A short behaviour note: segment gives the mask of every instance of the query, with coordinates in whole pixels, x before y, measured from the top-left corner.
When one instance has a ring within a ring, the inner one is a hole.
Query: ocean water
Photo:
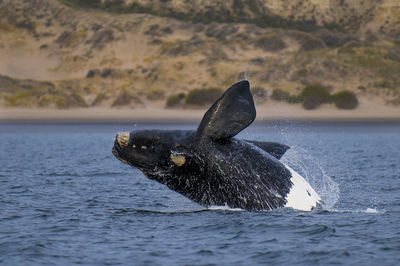
[[[5,265],[190,265],[321,265],[334,264],[357,265],[400,265],[400,124],[370,123],[317,123],[311,124],[275,123],[271,122],[254,125],[239,134],[239,138],[282,142],[292,147],[282,159],[306,177],[327,203],[326,210],[307,212],[285,209],[263,212],[251,212],[221,208],[206,209],[159,184],[145,178],[140,171],[123,164],[112,155],[111,149],[116,132],[147,128],[170,129],[195,129],[195,125],[110,124],[106,125],[56,124],[0,124],[0,264]]]

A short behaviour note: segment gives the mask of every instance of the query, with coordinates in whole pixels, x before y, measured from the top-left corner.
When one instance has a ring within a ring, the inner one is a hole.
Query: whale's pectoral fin
[[[266,152],[273,156],[279,160],[290,147],[286,145],[274,142],[265,142],[255,141],[245,140],[245,141],[254,145],[260,148]]]
[[[256,116],[256,111],[252,95],[250,91],[250,84],[246,79],[235,84],[226,91],[210,108],[205,114],[197,130],[199,134],[208,136],[214,140],[219,140],[229,138],[234,136],[253,122]]]

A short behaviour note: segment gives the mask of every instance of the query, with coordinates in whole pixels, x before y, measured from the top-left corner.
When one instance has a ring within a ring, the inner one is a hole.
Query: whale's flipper
[[[290,147],[286,145],[274,142],[265,142],[255,141],[245,140],[245,141],[254,145],[260,148],[271,155],[279,160]]]
[[[226,91],[210,108],[205,114],[197,130],[200,135],[206,135],[215,140],[220,140],[232,137],[234,136],[253,122],[256,116],[256,111],[252,95],[250,91],[250,84],[246,79],[235,84]]]

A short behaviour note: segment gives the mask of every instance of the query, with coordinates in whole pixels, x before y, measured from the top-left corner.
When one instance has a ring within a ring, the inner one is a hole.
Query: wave
[[[388,211],[384,210],[379,210],[375,208],[368,208],[364,210],[360,210],[354,209],[356,210],[344,209],[338,209],[333,208],[329,209],[323,209],[312,211],[312,213],[357,213],[376,214],[384,214]]]
[[[115,208],[111,210],[113,210],[115,214],[131,214],[138,213],[147,214],[145,213],[152,214],[188,214],[193,213],[206,212],[211,210],[209,209],[187,210],[158,210],[142,209],[128,208],[124,208],[118,209],[120,208]]]

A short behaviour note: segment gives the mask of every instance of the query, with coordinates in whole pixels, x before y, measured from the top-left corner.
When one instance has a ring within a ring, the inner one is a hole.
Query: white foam
[[[226,205],[221,206],[215,205],[208,207],[209,210],[220,210],[235,211],[244,211],[243,209],[239,208],[232,208],[225,204]]]
[[[324,210],[333,213],[360,213],[377,214],[382,214],[386,213],[386,210],[379,210],[375,208],[368,208],[365,210],[357,210],[339,209],[326,209]]]
[[[296,172],[292,169],[289,166],[285,165],[288,170],[290,171],[292,176],[291,181],[293,184],[286,198],[287,202],[285,206],[291,208],[299,210],[307,211],[311,211],[313,207],[317,207],[317,204],[321,202],[321,198],[306,180]]]
[[[379,213],[379,211],[375,208],[367,208],[365,211],[365,213]]]

